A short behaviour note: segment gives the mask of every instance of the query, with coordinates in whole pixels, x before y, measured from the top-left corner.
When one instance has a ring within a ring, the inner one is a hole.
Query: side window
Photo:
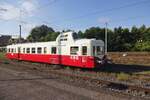
[[[32,48],[32,53],[35,53],[35,48]]]
[[[21,49],[22,48],[18,47],[18,53],[21,53]]]
[[[9,49],[7,47],[7,53],[9,53]]]
[[[8,47],[7,52],[10,53],[10,48],[9,49]]]
[[[52,47],[51,50],[51,54],[56,54],[56,47]]]
[[[37,48],[37,53],[40,54],[42,53],[42,48],[40,47]]]
[[[82,46],[82,55],[87,55],[87,46]]]
[[[14,51],[13,47],[11,50],[11,53],[15,52]]]
[[[44,54],[48,53],[47,52],[47,47],[44,47]]]
[[[30,48],[27,48],[26,51],[26,53],[30,53]]]
[[[16,48],[14,48],[14,53],[16,53]]]
[[[25,53],[25,48],[23,48],[23,53]]]
[[[74,47],[70,47],[70,54],[73,55],[78,55],[79,47],[75,46]]]
[[[95,46],[93,46],[93,56],[95,56]]]

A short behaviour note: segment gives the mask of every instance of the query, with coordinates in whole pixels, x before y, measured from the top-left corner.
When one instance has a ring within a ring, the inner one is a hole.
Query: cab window
[[[103,51],[103,47],[97,46],[97,55],[99,55],[103,54],[104,50]]]
[[[97,55],[100,55],[101,54],[100,47],[101,46],[97,46]]]
[[[87,46],[83,46],[82,49],[82,55],[87,55]]]
[[[70,54],[73,55],[78,55],[79,47],[77,46],[73,46],[75,47],[70,47]]]

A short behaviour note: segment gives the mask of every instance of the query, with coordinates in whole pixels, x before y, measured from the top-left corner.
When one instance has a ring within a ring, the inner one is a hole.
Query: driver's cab
[[[96,64],[103,64],[105,59],[104,60],[105,55],[104,48],[104,42],[101,40],[93,40],[92,42],[91,49],[92,47],[91,53],[92,55],[95,59]]]
[[[99,58],[103,56],[104,54],[104,42],[101,40],[96,40],[92,41],[92,56],[96,57],[100,57]]]

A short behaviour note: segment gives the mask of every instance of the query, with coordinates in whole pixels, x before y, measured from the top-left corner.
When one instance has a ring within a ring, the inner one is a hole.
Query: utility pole
[[[19,25],[19,43],[21,43],[21,25]]]
[[[21,23],[22,25],[21,20],[22,10],[20,8],[20,19],[19,32],[19,43],[21,43],[21,39],[22,29]]]
[[[107,27],[108,23],[106,21],[105,24],[106,25],[105,28],[105,55],[107,55]]]

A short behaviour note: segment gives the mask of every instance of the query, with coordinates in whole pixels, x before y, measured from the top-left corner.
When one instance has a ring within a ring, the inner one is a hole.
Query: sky
[[[19,33],[19,26],[21,23],[22,27],[22,36],[26,38],[29,34],[32,28],[45,24],[51,27],[56,31],[60,31],[70,29],[76,31],[76,32],[80,30],[84,32],[87,28],[94,27],[105,27],[105,23],[107,22],[108,24],[108,28],[113,29],[114,27],[118,27],[120,26],[130,28],[134,25],[138,26],[139,27],[144,24],[148,27],[150,26],[150,12],[149,14],[150,6],[150,0],[0,0],[0,34],[7,35],[18,35]]]

